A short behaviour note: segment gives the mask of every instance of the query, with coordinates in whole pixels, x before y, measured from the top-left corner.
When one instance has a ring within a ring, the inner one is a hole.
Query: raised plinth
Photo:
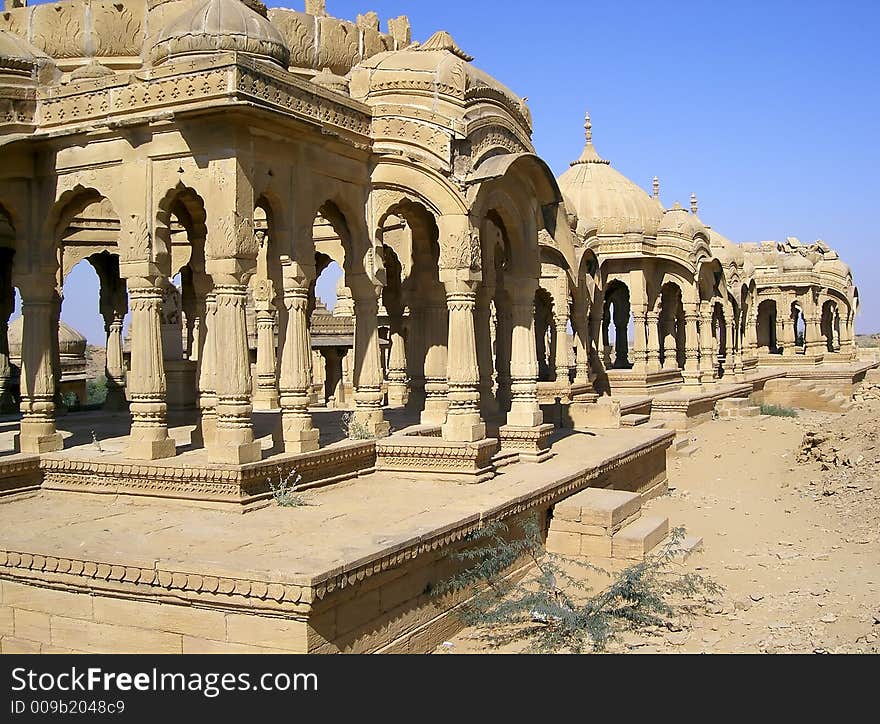
[[[0,496],[23,492],[38,489],[42,478],[39,463],[39,455],[30,455],[16,454],[11,456],[0,459]]]
[[[550,448],[550,437],[554,429],[554,424],[547,423],[531,427],[523,427],[504,425],[499,428],[499,437],[500,449],[502,453],[517,452],[521,462],[541,462],[549,458],[553,454]]]
[[[305,486],[328,484],[349,478],[373,467],[375,460],[374,441],[344,441],[313,452],[297,454],[281,454],[256,462],[240,465],[206,461],[203,451],[185,454],[165,460],[137,461],[110,454],[69,452],[43,455],[40,462],[44,489],[104,494],[170,498],[196,502],[209,507],[222,506],[244,511],[265,504],[271,495],[270,481],[276,482],[294,470]]]
[[[290,507],[268,506],[234,519],[222,510],[201,510],[154,499],[148,506],[126,496],[107,498],[45,490],[0,504],[0,621],[11,622],[0,643],[5,651],[172,653],[243,652],[428,652],[462,627],[457,611],[467,594],[434,595],[451,574],[449,553],[468,544],[470,534],[495,521],[505,521],[515,535],[517,517],[536,515],[544,521],[550,507],[589,486],[627,485],[639,494],[665,473],[665,452],[671,433],[637,428],[571,435],[554,443],[558,454],[543,466],[512,464],[485,486],[452,485],[435,477],[367,474],[350,484],[322,487],[306,494],[306,505]]]
[[[435,437],[416,435],[397,435],[376,442],[376,471],[400,473],[416,473],[451,482],[478,483],[491,479],[496,474],[491,460],[498,447],[498,439],[488,438],[473,442],[454,442]]]

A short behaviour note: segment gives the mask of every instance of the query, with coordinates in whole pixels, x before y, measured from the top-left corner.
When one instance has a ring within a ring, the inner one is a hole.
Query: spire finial
[[[698,211],[698,207],[696,193],[692,192],[690,197],[690,201],[691,211],[695,216]]]
[[[659,199],[660,184],[658,176],[655,175],[653,178],[653,198]]]
[[[587,111],[585,114],[585,121],[584,125],[585,131],[585,136],[587,144],[592,144],[592,126],[589,112]]]

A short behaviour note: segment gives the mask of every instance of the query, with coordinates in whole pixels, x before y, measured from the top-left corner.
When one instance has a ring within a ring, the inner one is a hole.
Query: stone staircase
[[[826,389],[820,380],[816,382],[786,377],[770,380],[765,384],[758,401],[762,404],[775,405],[827,412],[844,412],[852,408],[853,404],[852,399],[843,394],[832,389]]]
[[[669,536],[669,520],[662,516],[643,516],[641,496],[637,493],[599,488],[587,488],[555,504],[546,543],[547,552],[570,556],[581,556],[613,569],[621,568],[641,560]],[[682,543],[682,550],[685,555],[702,545],[702,538],[689,536]]]
[[[760,407],[752,404],[748,397],[733,397],[718,400],[715,405],[715,411],[719,419],[729,419],[749,417],[755,417],[760,415]]]

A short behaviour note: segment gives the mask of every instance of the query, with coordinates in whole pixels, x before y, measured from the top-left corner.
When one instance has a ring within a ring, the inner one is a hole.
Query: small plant
[[[761,404],[760,409],[761,415],[765,415],[779,417],[797,417],[798,413],[795,409],[787,407],[769,404]]]
[[[301,476],[292,468],[285,477],[281,467],[277,467],[278,479],[277,483],[270,478],[268,480],[274,498],[277,504],[282,507],[298,507],[308,505],[308,503],[304,496],[300,493],[299,487],[302,482]]]
[[[357,440],[365,440],[374,438],[375,436],[363,422],[357,418],[355,411],[347,411],[342,414],[342,429],[348,439]]]
[[[434,590],[439,593],[472,592],[474,596],[461,608],[462,623],[484,629],[490,647],[527,640],[529,652],[602,651],[621,632],[655,626],[674,628],[676,617],[693,610],[692,599],[718,593],[722,589],[712,581],[698,574],[674,569],[674,560],[682,553],[683,528],[674,529],[668,542],[659,551],[628,567],[615,576],[582,560],[548,553],[544,550],[536,516],[520,522],[521,535],[511,533],[503,522],[492,523],[470,537],[473,544],[450,555],[468,566]],[[583,576],[571,568],[594,572],[612,579],[610,585],[594,594]],[[531,560],[537,574],[518,583],[508,574],[514,564]]]
[[[93,445],[97,448],[98,451],[103,453],[104,451],[98,439],[94,430],[91,431],[92,441]]]

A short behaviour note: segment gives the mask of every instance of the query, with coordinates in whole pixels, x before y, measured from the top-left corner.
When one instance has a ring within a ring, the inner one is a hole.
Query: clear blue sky
[[[880,62],[877,55],[880,4],[873,2],[632,2],[564,2],[477,1],[327,0],[328,14],[353,20],[358,13],[377,11],[384,31],[387,18],[407,13],[416,40],[425,40],[436,29],[447,29],[479,66],[528,99],[535,123],[534,144],[558,176],[580,152],[583,142],[583,113],[590,109],[596,147],[617,169],[647,189],[654,174],[660,176],[662,202],[687,204],[691,191],[697,192],[702,220],[737,242],[798,236],[803,242],[823,238],[853,267],[863,306],[855,326],[860,333],[880,331],[880,297],[873,288],[880,237],[876,200],[880,177],[880,147],[876,139],[880,106]],[[104,337],[100,327],[67,302],[63,317],[97,341]],[[302,10],[303,2],[290,0],[285,5]]]

